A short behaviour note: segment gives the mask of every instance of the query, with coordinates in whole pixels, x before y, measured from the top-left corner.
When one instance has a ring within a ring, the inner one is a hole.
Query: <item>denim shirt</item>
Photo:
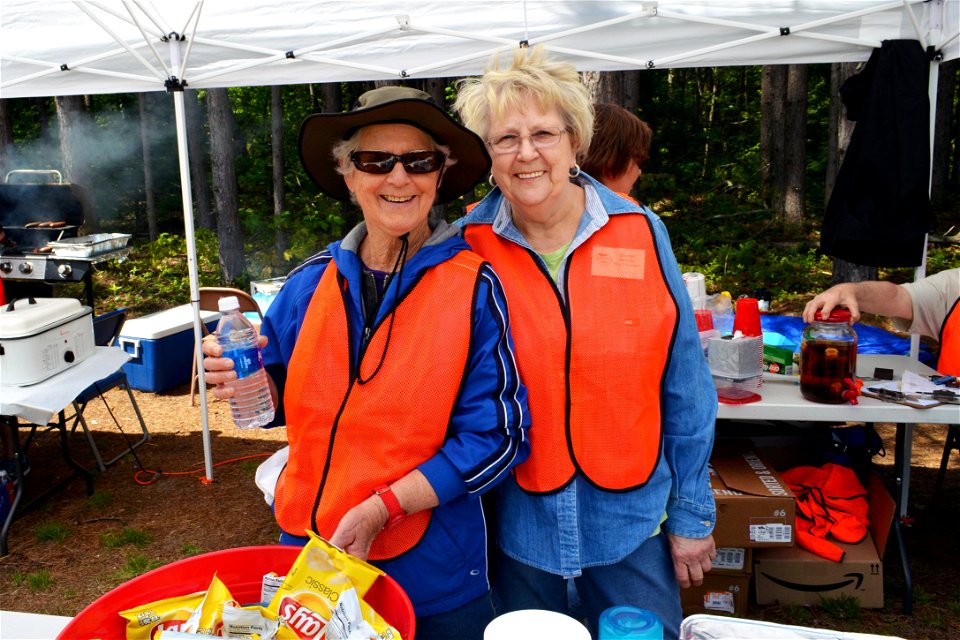
[[[652,211],[624,199],[584,174],[575,180],[585,190],[586,208],[563,262],[595,232],[606,224],[616,223],[616,214],[640,212],[649,217],[666,281],[679,304],[678,329],[664,381],[662,418],[663,450],[658,464],[646,485],[631,492],[612,492],[595,488],[578,473],[570,484],[555,494],[534,496],[522,491],[512,476],[496,489],[499,527],[499,545],[508,556],[539,569],[567,577],[579,576],[583,568],[612,564],[625,558],[656,532],[665,512],[668,516],[663,526],[669,534],[700,539],[712,533],[716,514],[707,466],[712,448],[717,407],[716,392],[700,344],[692,308],[664,224]],[[513,221],[509,204],[497,188],[457,224],[491,224],[496,235],[532,250]],[[610,462],[615,465],[618,452],[610,452]],[[561,293],[565,289],[563,281],[556,283]]]

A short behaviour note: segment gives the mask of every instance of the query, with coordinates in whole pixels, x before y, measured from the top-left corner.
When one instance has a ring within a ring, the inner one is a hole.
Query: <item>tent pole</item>
[[[936,137],[936,124],[937,102],[940,62],[935,58],[929,62],[928,89],[929,113],[929,154],[930,162],[929,166],[930,172],[928,183],[928,194],[932,196],[932,176],[933,170],[934,148]],[[921,264],[915,270],[915,281],[922,279],[926,274],[928,243],[928,235],[925,235]],[[915,360],[919,358],[919,334],[911,334],[910,343],[910,357]]]
[[[205,483],[213,482],[211,444],[208,421],[206,385],[202,361],[201,343],[203,338],[199,302],[199,281],[194,224],[192,194],[183,89],[182,83],[175,77],[168,81],[168,90],[172,93],[174,101],[185,234],[188,258],[188,271],[190,286],[190,294],[193,316],[193,329],[195,341],[195,353],[197,366],[201,421],[205,468]],[[179,48],[182,41],[176,38],[170,38],[170,44],[172,68],[177,69],[180,65],[180,53]]]

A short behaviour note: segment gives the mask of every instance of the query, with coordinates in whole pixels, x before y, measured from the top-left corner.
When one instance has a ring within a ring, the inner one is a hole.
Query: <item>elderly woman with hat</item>
[[[415,607],[418,638],[479,638],[493,615],[487,573],[485,518],[479,497],[528,456],[526,392],[517,375],[504,292],[491,266],[471,252],[454,225],[428,220],[431,206],[457,198],[482,178],[490,164],[481,139],[454,121],[423,92],[403,87],[384,87],[362,94],[356,109],[347,113],[310,115],[302,125],[299,144],[301,160],[311,178],[330,196],[358,204],[364,220],[344,237],[293,270],[263,319],[264,363],[275,388],[276,424],[287,424],[290,457],[277,482],[273,506],[283,543],[303,544],[307,529],[381,568],[402,585]],[[220,384],[235,379],[232,364],[212,341],[204,344],[206,380],[219,385],[214,395],[227,398],[231,391]]]

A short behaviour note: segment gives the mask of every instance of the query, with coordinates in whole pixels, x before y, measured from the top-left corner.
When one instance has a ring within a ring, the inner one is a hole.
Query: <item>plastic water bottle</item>
[[[234,396],[229,399],[232,416],[238,428],[247,429],[265,426],[273,420],[275,412],[267,378],[258,344],[258,334],[252,324],[240,311],[238,297],[230,296],[219,299],[218,304],[221,315],[216,331],[217,339],[223,350],[223,357],[233,360],[238,379],[228,384],[234,389]]]
[[[599,622],[599,640],[663,640],[663,626],[657,615],[651,611],[635,607],[622,605],[609,608],[602,613]]]

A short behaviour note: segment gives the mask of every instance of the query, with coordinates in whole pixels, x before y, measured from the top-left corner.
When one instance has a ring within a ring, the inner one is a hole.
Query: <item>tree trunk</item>
[[[150,112],[147,93],[140,93],[138,97],[140,122],[140,134],[142,149],[144,180],[144,188],[145,206],[148,225],[149,238],[151,242],[157,241],[158,229],[155,192],[153,178],[153,168],[151,144],[149,132],[153,119]]]
[[[763,66],[761,84],[761,195],[767,206],[775,210],[775,215],[779,215],[783,191],[784,157],[783,141],[784,137],[785,104],[783,98],[786,94],[787,74],[787,67],[782,65]]]
[[[10,110],[10,104],[8,99],[0,99],[0,180],[4,179],[7,173],[11,170],[15,168],[14,153],[14,145],[13,128]]]
[[[641,71],[635,70],[622,71],[622,106],[632,113],[637,113],[640,106],[640,77]]]
[[[935,209],[946,209],[951,198],[955,202],[960,193],[960,152],[956,147],[958,128],[958,113],[955,106],[958,100],[957,91],[960,86],[957,79],[960,72],[960,61],[952,60],[941,64],[938,75],[938,92],[936,100],[936,129],[938,133],[935,139],[932,161],[931,192],[931,203]],[[948,188],[952,181],[953,189]]]
[[[784,149],[783,210],[784,220],[788,226],[799,227],[804,218],[804,193],[805,159],[808,70],[807,65],[789,65],[786,99]]]
[[[708,169],[708,164],[712,153],[710,132],[714,125],[715,121],[716,107],[717,97],[720,91],[719,76],[715,67],[707,70],[711,73],[707,81],[710,85],[709,90],[704,92],[708,97],[707,111],[703,126],[705,140],[701,165],[701,176],[706,177]]]
[[[828,152],[825,179],[824,208],[828,202],[851,137],[855,122],[847,120],[840,93],[840,89],[844,82],[857,71],[858,63],[833,63],[831,67],[831,85],[829,115]]]
[[[64,178],[78,187],[77,191],[84,208],[84,233],[91,234],[100,232],[94,189],[95,184],[89,162],[89,154],[94,152],[92,148],[94,129],[92,121],[86,109],[83,96],[60,96],[55,98],[59,131],[60,146],[63,156]]]
[[[282,263],[287,246],[287,236],[283,221],[283,213],[285,209],[284,161],[283,148],[283,110],[280,86],[271,86],[271,136],[272,158],[273,194],[274,240],[274,249],[277,260]]]
[[[191,180],[193,204],[195,208],[197,224],[203,228],[213,230],[217,227],[211,204],[212,198],[209,176],[209,160],[206,141],[208,140],[207,133],[203,125],[203,106],[196,90],[184,90],[185,120],[188,133],[188,144]]]
[[[238,209],[238,191],[235,164],[236,147],[235,142],[236,123],[226,88],[207,90],[209,127],[211,134],[211,156],[213,192],[217,218],[217,227],[219,243],[219,260],[222,282],[226,284],[235,284],[245,271],[245,261]]]
[[[440,106],[446,108],[446,89],[447,83],[445,78],[429,78],[422,81],[422,90],[431,95],[432,99]]]
[[[321,84],[322,98],[322,108],[324,113],[335,113],[341,111],[341,98],[342,100],[341,85],[338,81]]]

